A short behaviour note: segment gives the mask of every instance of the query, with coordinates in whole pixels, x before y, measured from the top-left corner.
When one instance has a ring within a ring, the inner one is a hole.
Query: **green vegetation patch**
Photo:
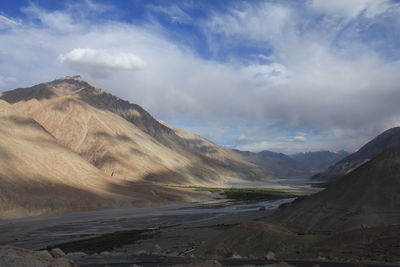
[[[187,186],[187,188],[190,188],[196,191],[203,191],[214,192],[219,193],[224,196],[228,199],[236,201],[254,201],[271,200],[275,200],[287,198],[297,197],[299,196],[292,192],[283,190],[285,189],[267,188],[227,188],[207,187],[191,186]]]
[[[154,230],[128,230],[126,231],[120,231],[109,233],[96,237],[88,239],[73,241],[52,246],[47,247],[47,251],[53,248],[59,248],[66,253],[73,252],[84,252],[90,254],[95,253],[99,253],[105,251],[110,251],[114,248],[118,248],[126,245],[131,244],[138,240],[147,239],[155,235]]]
[[[284,191],[270,189],[248,188],[232,188],[228,189],[225,189],[222,194],[228,199],[237,200],[247,201],[254,200],[275,200],[279,199],[295,197],[295,195],[291,193]]]

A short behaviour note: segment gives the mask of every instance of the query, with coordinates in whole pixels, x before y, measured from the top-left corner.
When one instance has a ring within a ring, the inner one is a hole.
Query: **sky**
[[[264,1],[222,0],[199,0],[161,1],[130,0],[120,1],[105,0],[67,1],[37,0],[1,0],[0,5],[0,91],[29,86],[70,75],[79,75],[119,97],[142,106],[155,117],[186,130],[203,136],[218,144],[233,148],[254,151],[269,150],[277,152],[290,153],[324,150],[346,150],[352,152],[384,130],[400,125],[400,1],[388,0],[268,0]]]

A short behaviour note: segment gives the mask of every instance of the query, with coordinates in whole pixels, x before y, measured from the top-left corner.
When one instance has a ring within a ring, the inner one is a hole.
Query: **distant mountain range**
[[[249,161],[259,166],[265,170],[271,171],[273,175],[279,178],[306,178],[310,177],[312,173],[311,170],[304,165],[298,162],[287,155],[281,153],[277,153],[269,151],[263,151],[256,153],[247,151],[233,150],[237,153],[245,157]]]
[[[332,165],[349,155],[349,153],[343,150],[337,152],[325,151],[307,152],[303,153],[299,153],[289,156],[293,159],[298,162],[307,167],[314,172],[322,171],[327,169],[328,167]]]
[[[387,261],[398,262],[400,258],[399,249],[400,221],[400,147],[398,143],[400,135],[400,128],[393,128],[383,133],[364,146],[357,152],[345,158],[334,166],[342,176],[330,184],[328,188],[316,194],[297,199],[290,203],[284,204],[275,212],[261,221],[244,223],[234,227],[202,245],[197,253],[208,255],[226,256],[234,253],[243,257],[266,257],[272,250],[278,259],[308,259],[325,258],[338,261],[358,260],[369,261]]]
[[[323,151],[300,153],[292,155],[286,155],[282,153],[278,153],[265,150],[260,152],[253,152],[236,150],[234,149],[235,152],[245,157],[247,160],[256,164],[262,168],[271,172],[275,176],[281,178],[294,179],[292,178],[301,179],[305,179],[309,178],[314,174],[325,170],[326,168],[340,160],[349,154],[348,152],[342,151],[337,152]]]
[[[346,174],[350,172],[379,154],[388,149],[394,148],[400,146],[400,127],[396,127],[388,130],[382,133],[366,144],[362,147],[356,152],[344,158],[328,168],[327,170],[321,173],[314,175],[312,179],[318,180],[329,181],[333,181],[338,179],[342,177]]]

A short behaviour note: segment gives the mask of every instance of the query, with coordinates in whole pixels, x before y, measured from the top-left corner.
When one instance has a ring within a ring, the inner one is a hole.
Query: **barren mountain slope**
[[[27,117],[18,111],[13,106],[1,100],[0,102],[0,219],[76,210],[93,209],[103,207],[112,207],[136,205],[146,205],[159,204],[169,200],[190,200],[190,193],[180,190],[163,188],[155,185],[117,181],[99,170],[76,154],[58,143],[56,139],[34,120]]]
[[[163,121],[159,120],[160,123],[174,131],[177,135],[183,139],[197,150],[202,154],[207,157],[213,159],[223,162],[228,162],[231,164],[231,168],[234,169],[238,166],[247,166],[250,170],[257,171],[260,166],[250,161],[245,157],[237,153],[233,150],[216,144],[199,135],[193,134],[179,128],[173,126]],[[275,177],[270,169],[263,169],[264,175],[271,177]]]
[[[253,164],[243,160],[226,156],[220,157],[214,157],[211,153],[205,152],[178,135],[170,128],[161,124],[139,106],[120,99],[91,84],[79,77],[67,77],[48,83],[44,83],[28,88],[21,88],[3,93],[2,98],[25,112],[36,120],[62,144],[76,152],[88,161],[110,176],[131,181],[146,180],[164,183],[185,184],[223,184],[232,179],[257,180],[267,179],[271,177]]]
[[[382,133],[366,144],[362,147],[356,152],[344,158],[332,166],[328,168],[325,172],[313,176],[313,179],[320,180],[334,181],[340,178],[347,173],[348,173],[355,169],[359,166],[386,150],[391,148],[400,147],[400,127],[396,127],[388,130]]]
[[[55,139],[36,122],[20,114],[13,107],[1,100],[0,105],[0,151],[1,203],[2,217],[13,217],[22,214],[36,214],[41,209],[49,208],[53,205],[60,209],[77,208],[86,202],[99,201],[105,198],[111,198],[111,194],[106,194],[96,181],[103,178],[103,174],[94,167],[83,160],[79,156],[58,144]],[[65,198],[70,198],[69,203],[64,203]],[[62,191],[63,195],[57,195]],[[78,201],[77,196],[82,197]],[[52,202],[49,206],[47,202]]]
[[[316,194],[285,205],[264,220],[239,224],[207,242],[198,248],[197,253],[209,255],[227,256],[238,255],[249,257],[263,258],[273,251],[278,259],[313,259],[324,257],[331,260],[342,261],[352,260],[375,261],[399,261],[400,197],[398,192],[400,187],[400,147],[386,151],[351,172],[338,181],[330,185],[327,189]]]
[[[305,198],[304,200],[296,201],[286,208],[281,209],[271,217],[270,221],[281,224],[296,232],[327,233],[365,227],[394,225],[400,223],[400,197],[399,193],[400,183],[400,148],[396,148],[388,150],[349,173],[338,181],[332,184],[326,189],[314,195]]]

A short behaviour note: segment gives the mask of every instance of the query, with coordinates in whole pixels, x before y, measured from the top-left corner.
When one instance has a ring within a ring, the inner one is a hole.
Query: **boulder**
[[[65,257],[67,255],[59,248],[54,248],[50,250],[50,254],[55,258]]]
[[[5,267],[25,266],[36,267],[50,266],[55,267],[76,267],[74,262],[66,258],[51,258],[47,255],[43,254],[42,252],[25,249],[11,246],[0,246],[0,266]]]

